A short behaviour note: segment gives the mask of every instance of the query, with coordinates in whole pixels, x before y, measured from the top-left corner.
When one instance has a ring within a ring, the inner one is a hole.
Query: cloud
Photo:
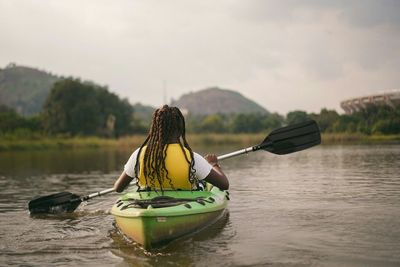
[[[383,24],[395,26],[400,26],[400,2],[396,0],[354,0],[350,1],[346,0],[338,0],[334,1],[326,0],[284,0],[280,1],[268,0],[251,0],[247,1],[234,1],[235,5],[233,13],[236,17],[256,22],[262,21],[283,24],[290,24],[302,22],[308,20],[300,14],[305,11],[310,15],[308,19],[317,19],[324,12],[335,11],[339,13],[341,19],[345,20],[354,26],[361,27],[371,27],[378,26]]]
[[[366,27],[368,28],[377,26],[386,25],[392,26],[397,28],[400,27],[400,1],[394,0],[383,0],[379,1],[369,0],[359,0],[355,1],[345,1],[342,6],[341,11],[341,18],[343,18],[353,25],[359,27]]]

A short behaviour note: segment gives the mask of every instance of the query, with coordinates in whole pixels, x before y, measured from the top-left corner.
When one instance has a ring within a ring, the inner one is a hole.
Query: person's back
[[[196,189],[198,180],[204,180],[222,189],[228,189],[229,185],[227,178],[220,168],[217,159],[215,155],[208,155],[204,158],[198,154],[193,152],[186,140],[185,131],[185,123],[183,115],[178,108],[165,105],[154,112],[151,126],[147,137],[142,146],[133,153],[125,165],[124,171],[114,185],[115,191],[120,192],[129,185],[133,178],[136,178],[136,182],[140,189],[151,190],[191,190]]]
[[[151,188],[161,189],[188,190],[193,189],[191,184],[189,180],[189,173],[190,163],[192,160],[189,150],[185,148],[182,148],[180,144],[168,144],[166,148],[165,157],[165,170],[167,171],[161,170],[159,178],[154,180],[154,184],[151,184]],[[149,177],[144,174],[144,167],[139,169],[139,185],[141,188],[145,188],[149,181]],[[147,146],[144,146],[141,153],[139,157],[139,166],[144,166],[144,157]]]

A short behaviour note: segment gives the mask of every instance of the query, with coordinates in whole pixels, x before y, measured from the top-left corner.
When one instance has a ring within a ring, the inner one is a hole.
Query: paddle
[[[303,150],[319,144],[321,143],[320,131],[317,123],[313,120],[309,120],[304,122],[303,122],[280,128],[273,131],[267,136],[261,144],[240,150],[227,154],[218,157],[218,160],[221,160],[243,154],[260,150],[264,150],[275,154],[282,155],[291,153]]]
[[[101,196],[110,193],[114,191],[114,188],[110,188],[105,190],[94,193],[84,196],[79,196],[75,194],[68,192],[62,192],[40,197],[36,198],[32,200],[28,203],[28,207],[31,214],[44,213],[51,213],[72,212],[79,206],[81,202],[86,201],[95,197]]]
[[[319,144],[321,143],[320,131],[316,122],[312,120],[280,128],[273,131],[265,138],[263,142],[258,145],[247,148],[217,157],[221,160],[243,154],[260,150],[264,150],[279,155],[287,154],[303,150]],[[29,210],[31,214],[40,213],[48,213],[71,212],[77,208],[81,202],[113,192],[113,187],[105,190],[87,195],[88,196],[80,196],[67,192],[63,192],[36,198],[29,202]]]

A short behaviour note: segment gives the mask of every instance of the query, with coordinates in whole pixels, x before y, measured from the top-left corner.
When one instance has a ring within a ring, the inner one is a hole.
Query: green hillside
[[[181,96],[181,98],[171,103],[172,106],[176,106],[186,111],[190,114],[195,115],[222,114],[249,114],[254,113],[267,114],[268,111],[255,102],[245,97],[239,93],[231,90],[221,89],[217,87],[213,87]]]
[[[54,83],[61,78],[47,72],[32,68],[13,64],[9,64],[6,68],[0,70],[0,104],[6,105],[16,110],[20,114],[26,116],[34,115],[40,112],[43,104]]]

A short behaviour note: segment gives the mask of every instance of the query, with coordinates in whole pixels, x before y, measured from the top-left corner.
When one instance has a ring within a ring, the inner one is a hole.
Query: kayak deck
[[[122,196],[112,208],[111,212],[114,216],[118,227],[124,234],[147,249],[161,246],[166,244],[173,240],[183,236],[197,231],[217,221],[222,216],[227,205],[229,192],[223,191],[213,186],[209,191],[177,191],[151,192],[140,192],[132,191]]]

